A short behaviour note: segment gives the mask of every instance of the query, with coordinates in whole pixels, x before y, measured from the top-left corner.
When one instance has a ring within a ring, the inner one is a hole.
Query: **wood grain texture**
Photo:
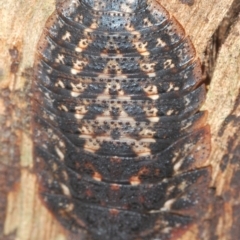
[[[240,220],[240,193],[239,195],[240,183],[239,179],[240,175],[240,169],[239,165],[240,157],[240,139],[239,135],[240,127],[240,57],[240,18],[238,18],[237,22],[233,25],[229,35],[220,50],[212,80],[210,86],[209,92],[205,107],[210,113],[209,118],[209,122],[212,128],[212,152],[209,160],[213,167],[212,185],[216,190],[216,195],[219,200],[220,208],[213,206],[212,211],[216,212],[219,211],[216,224],[216,230],[215,235],[220,239],[238,239],[240,236],[239,224]]]
[[[36,0],[18,1],[11,0],[7,1],[0,1],[1,28],[0,33],[0,122],[1,126],[0,133],[0,200],[0,239],[6,240],[11,239],[25,240],[29,239],[40,240],[44,239],[51,240],[66,240],[66,233],[43,206],[37,195],[37,188],[35,176],[31,172],[32,165],[29,117],[29,84],[31,80],[31,68],[33,64],[35,48],[45,22],[55,7],[55,1],[42,1]],[[209,162],[213,165],[212,195],[212,199],[209,203],[209,211],[202,222],[195,226],[181,238],[182,240],[195,239],[206,239],[231,240],[240,238],[240,231],[238,227],[240,220],[240,205],[239,184],[240,170],[239,166],[240,144],[239,135],[240,101],[239,97],[240,75],[239,65],[240,59],[240,20],[237,20],[220,50],[208,94],[207,102],[203,107],[209,111],[209,120],[212,130],[212,152]],[[209,40],[221,22],[226,13],[229,9],[233,0],[200,0],[190,1],[170,0],[159,0],[164,7],[173,14],[184,27],[187,33],[191,37],[199,55],[203,59],[205,49]],[[13,52],[16,47],[17,52]]]
[[[214,0],[195,0],[191,1],[175,0],[167,1],[169,0],[158,0],[169,12],[173,14],[178,21],[184,26],[185,30],[192,40],[195,47],[200,58],[203,59],[204,55],[204,51],[207,45],[207,43],[215,31],[231,6],[233,0],[220,0],[222,1]],[[185,4],[182,2],[192,2],[192,5]]]

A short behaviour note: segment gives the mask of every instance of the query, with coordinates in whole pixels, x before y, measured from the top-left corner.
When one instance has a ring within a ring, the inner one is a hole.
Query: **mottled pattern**
[[[35,168],[39,178],[41,196],[47,206],[64,226],[75,233],[86,229],[90,238],[100,240],[168,239],[180,236],[203,211],[206,192],[210,177],[210,169],[204,166],[210,151],[210,137],[209,128],[206,124],[207,113],[198,111],[205,99],[205,87],[201,82],[201,68],[193,46],[180,24],[156,1],[119,0],[111,1],[81,0],[68,0],[57,8],[47,22],[37,48],[33,87],[33,125]]]

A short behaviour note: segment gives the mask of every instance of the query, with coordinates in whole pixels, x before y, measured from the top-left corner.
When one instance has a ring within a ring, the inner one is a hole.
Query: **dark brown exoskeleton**
[[[199,110],[205,99],[205,86],[202,82],[201,66],[191,42],[178,22],[155,0],[68,0],[59,6],[48,20],[38,45],[32,89],[34,95],[33,104],[33,129],[35,168],[39,181],[41,198],[57,219],[69,230],[76,233],[86,231],[89,239],[99,240],[174,239],[178,236],[200,216],[204,208],[204,202],[210,178],[210,171],[208,167],[204,167],[210,151],[210,134],[209,127],[206,123],[207,113]]]

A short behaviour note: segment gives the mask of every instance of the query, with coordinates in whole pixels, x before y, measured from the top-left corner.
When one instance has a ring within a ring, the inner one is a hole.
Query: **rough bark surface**
[[[6,240],[11,239],[25,240],[29,239],[40,240],[66,240],[68,235],[45,208],[38,197],[36,179],[32,171],[32,156],[30,120],[30,101],[29,86],[31,82],[31,69],[33,65],[36,44],[46,20],[55,7],[55,1],[44,0],[8,1],[0,0],[1,29],[0,34],[0,158],[0,239]],[[211,195],[208,211],[203,220],[191,228],[181,239],[186,240],[190,239],[231,240],[240,239],[240,231],[239,227],[240,219],[240,139],[239,135],[240,127],[240,64],[240,18],[235,16],[239,13],[232,14],[231,7],[234,0],[158,0],[167,10],[177,18],[193,41],[199,56],[205,64],[207,71],[206,76],[212,76],[206,102],[203,108],[209,111],[209,121],[212,131],[212,153],[208,161],[212,166],[212,181],[209,191]],[[216,48],[208,42],[216,31],[220,36],[220,43]],[[233,10],[240,9],[238,0],[236,0]],[[226,23],[226,29],[221,31],[223,23]]]

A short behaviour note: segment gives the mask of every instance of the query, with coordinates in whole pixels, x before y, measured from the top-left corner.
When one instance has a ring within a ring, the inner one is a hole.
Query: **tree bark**
[[[236,9],[240,10],[240,5],[237,0],[213,0],[158,0],[182,25],[192,40],[198,54],[204,65],[206,76],[212,76],[208,87],[207,100],[203,108],[209,111],[208,121],[211,127],[212,137],[212,152],[208,162],[212,167],[212,181],[209,190],[211,197],[207,211],[202,222],[196,223],[180,240],[196,239],[221,240],[231,240],[240,239],[240,190],[240,123],[240,18],[231,13]],[[31,96],[29,91],[31,82],[31,75],[36,45],[46,20],[54,10],[56,3],[52,0],[32,0],[20,1],[10,0],[6,1],[0,0],[1,29],[0,34],[0,165],[0,239],[7,240],[13,239],[24,240],[63,240],[67,239],[67,233],[42,204],[38,196],[36,178],[32,171],[33,162],[30,123],[31,110],[29,105]],[[220,30],[224,22],[226,27],[223,34]],[[220,34],[216,48],[216,33]],[[211,39],[215,40],[213,45],[209,44]]]

